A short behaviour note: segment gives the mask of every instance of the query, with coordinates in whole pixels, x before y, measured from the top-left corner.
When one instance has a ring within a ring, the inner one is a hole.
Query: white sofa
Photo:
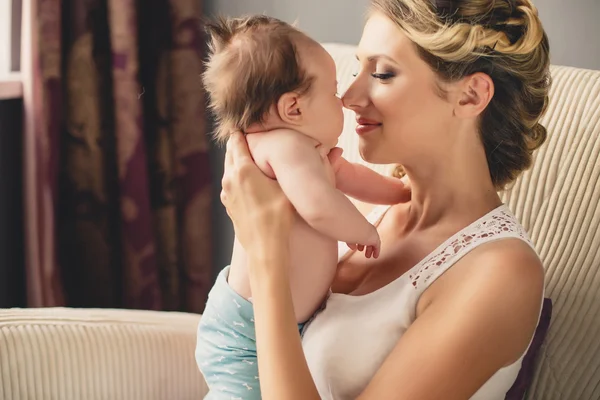
[[[547,296],[552,298],[554,306],[550,330],[539,356],[534,382],[527,397],[538,400],[600,400],[600,185],[600,72],[552,66],[554,81],[549,110],[543,120],[550,133],[548,141],[537,154],[533,168],[522,176],[514,186],[502,195],[505,201],[521,220],[536,244],[547,270]],[[194,362],[195,331],[200,316],[189,314],[118,310],[36,309],[0,310],[0,400],[198,400],[207,390]],[[353,46],[329,44],[327,48],[337,62],[341,92],[348,86],[355,64]],[[340,142],[347,158],[361,162],[357,153],[351,113],[346,112],[346,130]],[[389,166],[372,166],[382,172],[389,172]]]

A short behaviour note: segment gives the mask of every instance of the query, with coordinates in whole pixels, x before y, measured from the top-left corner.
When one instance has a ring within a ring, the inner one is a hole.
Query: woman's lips
[[[376,121],[364,118],[357,118],[357,122],[356,131],[358,135],[364,135],[375,130],[379,128],[382,124]]]

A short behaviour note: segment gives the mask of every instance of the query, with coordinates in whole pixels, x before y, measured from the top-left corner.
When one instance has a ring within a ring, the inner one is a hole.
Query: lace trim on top
[[[480,244],[500,238],[505,238],[509,237],[520,238],[533,248],[533,244],[524,229],[504,204],[489,213],[450,238],[448,243],[443,244],[420,263],[421,267],[414,272],[409,274],[409,278],[416,289],[420,288],[423,285],[427,286],[431,279],[437,277],[441,270],[446,269],[444,264],[453,258],[459,256]]]

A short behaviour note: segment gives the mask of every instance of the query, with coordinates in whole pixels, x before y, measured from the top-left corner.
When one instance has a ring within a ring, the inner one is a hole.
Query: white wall
[[[357,43],[360,37],[364,13],[370,0],[305,0],[301,1],[281,0],[204,0],[207,13],[212,14],[216,13],[233,16],[249,13],[265,13],[289,22],[298,21],[299,27],[318,41],[327,42]]]
[[[326,42],[334,41],[353,44],[358,42],[361,33],[363,17],[369,0],[305,0],[301,2],[296,0],[204,0],[205,8],[208,14],[240,15],[247,13],[265,13],[292,22],[297,19],[300,27],[319,41]],[[600,70],[600,0],[534,0],[550,39],[553,63]]]
[[[249,13],[265,13],[290,22],[298,21],[299,27],[317,40],[323,42],[339,42],[355,44],[360,40],[363,18],[369,0],[276,0],[202,0],[207,15],[220,14],[230,16],[236,16]],[[600,0],[533,0],[539,9],[541,18],[549,37],[553,63],[600,70]],[[229,262],[233,232],[228,218],[220,205],[218,194],[220,189],[215,187],[215,266],[218,270]],[[212,153],[214,181],[219,184],[222,172],[222,151],[216,148]]]
[[[600,70],[600,0],[533,0],[540,12],[540,17],[549,36],[552,62],[555,64]]]

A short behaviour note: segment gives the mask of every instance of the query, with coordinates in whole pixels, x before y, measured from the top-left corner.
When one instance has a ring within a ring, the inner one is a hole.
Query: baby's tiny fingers
[[[380,253],[380,246],[378,246],[374,248],[373,254],[373,258],[378,258]]]

